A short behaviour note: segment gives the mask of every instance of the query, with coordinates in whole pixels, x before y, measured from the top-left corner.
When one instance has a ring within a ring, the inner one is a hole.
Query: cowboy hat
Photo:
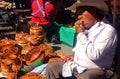
[[[101,13],[108,14],[109,10],[107,4],[102,0],[77,0],[73,5],[67,8],[68,9],[73,10],[71,11],[76,11],[76,7],[83,6],[91,6],[95,7],[99,10],[103,12]]]

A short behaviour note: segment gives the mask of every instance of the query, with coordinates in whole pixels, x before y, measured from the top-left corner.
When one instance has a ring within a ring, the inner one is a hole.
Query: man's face
[[[85,7],[81,8],[77,8],[78,20],[83,21],[84,21],[84,27],[85,29],[89,29],[91,26],[95,24],[96,20],[94,16],[95,12],[95,9],[92,10],[91,8],[91,11],[88,11],[87,8],[83,8]],[[89,8],[88,7],[88,9],[89,9]]]

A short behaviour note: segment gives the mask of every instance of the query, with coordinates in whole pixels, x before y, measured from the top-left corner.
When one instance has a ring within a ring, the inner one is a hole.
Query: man
[[[56,30],[56,26],[55,28],[53,22],[54,21],[56,13],[56,9],[53,3],[47,0],[34,0],[32,3],[32,13],[33,11],[32,15],[31,22],[36,22],[40,24],[41,24],[41,25],[46,33],[47,40],[50,42],[52,38],[52,35],[54,35]]]
[[[104,17],[108,12],[108,8],[106,4],[101,0],[76,0],[78,1],[69,8],[76,10],[78,15],[78,19],[75,23],[75,26],[77,34],[77,41],[75,47],[74,46],[72,55],[68,56],[67,55],[64,59],[64,62],[58,61],[59,62],[48,63],[46,71],[46,79],[67,79],[65,78],[72,79],[105,79],[105,74],[104,69],[106,68],[110,68],[112,64],[113,58],[114,57],[117,40],[117,34],[115,29],[109,23]]]

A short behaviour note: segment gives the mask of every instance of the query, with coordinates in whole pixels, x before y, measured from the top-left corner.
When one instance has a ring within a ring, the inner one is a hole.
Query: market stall
[[[30,26],[29,33],[22,32],[17,32],[15,35],[15,39],[11,39],[7,38],[7,37],[0,40],[0,78],[15,79],[15,78],[18,79],[30,79],[31,77],[34,78],[39,79],[43,79],[45,78],[44,73],[41,73],[44,70],[44,68],[41,69],[41,72],[40,71],[40,69],[38,73],[36,70],[34,72],[30,72],[39,66],[44,65],[45,68],[46,66],[46,64],[50,62],[61,60],[64,59],[60,57],[64,57],[64,54],[60,52],[61,53],[56,53],[52,47],[44,42],[44,35],[43,28],[38,24],[39,25],[35,25],[37,24]]]

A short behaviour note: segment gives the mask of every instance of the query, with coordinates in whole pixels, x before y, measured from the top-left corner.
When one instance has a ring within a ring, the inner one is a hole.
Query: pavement
[[[67,55],[70,55],[72,52],[72,47],[62,42],[63,43],[59,44],[47,43],[51,46],[52,46],[56,53],[59,52],[63,52]]]

